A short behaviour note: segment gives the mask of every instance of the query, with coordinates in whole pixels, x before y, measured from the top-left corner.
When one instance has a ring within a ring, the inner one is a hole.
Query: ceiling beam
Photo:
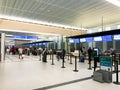
[[[79,30],[75,30],[67,28],[58,27],[45,25],[32,23],[25,22],[19,21],[10,20],[4,19],[0,19],[0,29],[4,29],[16,31],[21,31],[36,32],[43,33],[58,34],[68,36],[79,35],[87,33],[85,32],[87,31]]]

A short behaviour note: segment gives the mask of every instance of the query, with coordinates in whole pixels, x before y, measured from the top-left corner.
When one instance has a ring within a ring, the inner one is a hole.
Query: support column
[[[112,43],[113,43],[113,49],[116,50],[116,44],[114,39]]]
[[[96,42],[92,42],[92,48],[96,47]]]
[[[63,44],[64,46],[63,41],[63,35],[62,35],[58,37],[58,49],[63,49]]]
[[[1,36],[1,61],[2,63],[5,59],[5,33],[2,33]]]
[[[107,50],[107,42],[103,42],[103,49],[101,50]]]

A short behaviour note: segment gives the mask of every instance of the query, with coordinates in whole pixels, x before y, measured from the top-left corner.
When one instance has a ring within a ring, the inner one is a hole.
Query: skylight
[[[119,7],[120,7],[120,0],[105,0],[108,1],[110,3],[111,3]]]

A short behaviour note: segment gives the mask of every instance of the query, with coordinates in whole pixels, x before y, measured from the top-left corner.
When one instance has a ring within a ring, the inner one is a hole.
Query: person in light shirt
[[[18,49],[19,53],[19,59],[23,59],[22,52],[23,54],[23,49],[21,47]]]

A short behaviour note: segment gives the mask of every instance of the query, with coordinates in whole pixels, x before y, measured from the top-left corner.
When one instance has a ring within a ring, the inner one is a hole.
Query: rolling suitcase
[[[84,56],[80,57],[80,62],[84,62],[84,57],[82,57]]]

